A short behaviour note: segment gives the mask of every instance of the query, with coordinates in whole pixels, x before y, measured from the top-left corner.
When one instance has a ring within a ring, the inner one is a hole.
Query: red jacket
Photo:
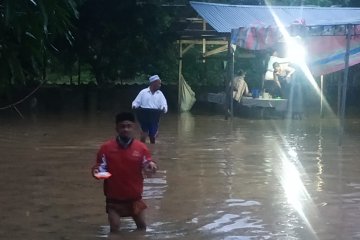
[[[114,138],[103,144],[97,154],[97,159],[96,164],[93,168],[98,167],[102,161],[104,155],[107,163],[107,170],[113,175],[104,181],[104,194],[108,199],[125,200],[136,200],[142,198],[143,186],[143,180],[142,169],[145,161],[151,161],[151,156],[147,146],[143,143],[135,139],[133,141],[127,148],[120,147]]]

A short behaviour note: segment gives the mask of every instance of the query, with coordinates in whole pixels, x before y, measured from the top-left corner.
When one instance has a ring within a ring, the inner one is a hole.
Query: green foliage
[[[227,53],[225,52],[214,55],[206,58],[202,58],[202,46],[198,45],[190,49],[183,57],[183,74],[186,81],[191,85],[195,85],[202,86],[206,85],[217,86],[224,86],[226,77],[225,63],[223,62],[227,60]],[[211,50],[214,46],[207,46],[207,50]]]
[[[96,0],[88,0],[80,10],[79,33],[79,37],[82,41],[80,52],[86,62],[92,66],[94,74],[99,84],[102,84],[120,78],[128,79],[142,73],[151,74],[159,72],[159,65],[164,65],[165,62],[170,62],[175,61],[173,54],[169,53],[173,43],[176,39],[174,35],[168,31],[172,18],[158,5],[150,3],[138,4],[132,0],[125,0],[121,1],[115,0],[100,1]]]
[[[48,50],[51,46],[54,39],[61,35],[67,36],[71,34],[71,27],[73,19],[77,14],[75,2],[72,0],[30,0],[26,1],[20,0],[4,0],[0,2],[0,82],[2,86],[10,84],[23,84],[27,81],[31,81],[42,74],[47,62],[48,54]]]

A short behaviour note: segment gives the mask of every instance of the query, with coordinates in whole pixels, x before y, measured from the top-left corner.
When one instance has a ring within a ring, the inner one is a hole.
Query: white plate
[[[96,173],[95,176],[96,178],[101,179],[106,179],[110,177],[111,175],[111,173],[107,172],[98,172],[100,173]]]

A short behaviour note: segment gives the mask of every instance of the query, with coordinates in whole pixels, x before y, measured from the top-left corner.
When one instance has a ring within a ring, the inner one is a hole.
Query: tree
[[[71,41],[72,20],[77,16],[76,4],[74,0],[31,0],[27,1],[19,0],[2,0],[0,3],[0,88],[6,86],[14,84],[23,84],[27,81],[30,81],[45,74],[44,70],[50,53],[49,49],[53,48],[52,42],[61,35]]]
[[[120,78],[127,79],[132,78],[139,74],[143,73],[150,74],[158,71],[158,66],[162,64],[158,60],[167,61],[169,55],[168,50],[175,40],[175,36],[168,30],[171,24],[172,18],[154,1],[149,1],[139,4],[132,0],[109,0],[105,1],[89,0],[80,8],[79,31],[79,39],[81,39],[81,49],[80,54],[86,62],[90,64],[98,83],[101,84]]]

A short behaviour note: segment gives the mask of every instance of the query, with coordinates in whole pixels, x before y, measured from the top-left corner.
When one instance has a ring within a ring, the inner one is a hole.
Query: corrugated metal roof
[[[212,3],[197,2],[191,1],[190,3],[197,13],[218,32],[225,33],[230,33],[231,29],[235,29],[241,27],[248,27],[252,25],[257,25],[261,24],[267,26],[276,26],[276,24],[272,12],[278,17],[285,27],[289,26],[297,20],[304,20],[306,25],[310,26],[323,25],[334,25],[350,23],[359,24],[360,22],[360,8],[323,7],[279,6],[240,5],[235,5]]]

